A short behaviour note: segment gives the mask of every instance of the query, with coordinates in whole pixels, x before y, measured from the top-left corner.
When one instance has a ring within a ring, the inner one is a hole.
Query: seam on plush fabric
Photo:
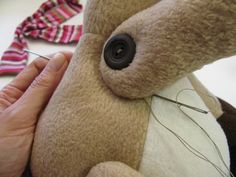
[[[143,148],[142,154],[139,156],[141,157],[139,161],[138,169],[140,169],[141,162],[143,155],[144,151],[145,143],[147,139],[147,135],[148,125],[150,124],[147,123],[146,127],[145,136],[143,143],[142,150]],[[151,107],[148,107],[148,113],[149,111],[148,116],[148,122],[150,121],[151,115],[151,110],[150,112]],[[152,101],[152,96],[151,96],[147,98],[143,98],[146,99],[149,104],[151,105]],[[143,100],[144,102],[146,101],[144,100]]]

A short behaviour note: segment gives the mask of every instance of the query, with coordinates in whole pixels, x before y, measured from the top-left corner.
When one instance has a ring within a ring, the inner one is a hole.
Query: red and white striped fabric
[[[28,48],[28,46],[25,37],[28,36],[32,38],[39,38],[50,42],[57,43],[68,44],[66,43],[78,42],[80,37],[82,34],[82,25],[77,26],[73,25],[66,25],[60,26],[60,24],[64,22],[80,12],[82,9],[82,5],[76,0],[58,0],[54,2],[53,0],[48,0],[40,6],[40,7],[32,16],[28,17],[19,25],[15,31],[14,38],[13,42],[5,52],[4,52],[0,61],[0,75],[17,74],[24,69],[27,64],[28,58],[28,53],[23,50]]]

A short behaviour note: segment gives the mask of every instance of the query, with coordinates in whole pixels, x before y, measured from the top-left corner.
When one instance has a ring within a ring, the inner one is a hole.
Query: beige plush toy
[[[31,160],[32,176],[37,177],[195,177],[211,177],[230,176],[230,161],[229,146],[232,154],[235,152],[235,127],[234,109],[229,113],[226,111],[232,108],[223,106],[214,96],[206,96],[210,94],[191,73],[204,65],[236,53],[236,2],[231,0],[104,0],[88,0],[84,16],[83,34],[67,71],[38,122]],[[211,110],[207,115],[190,109],[186,109],[182,112],[177,105],[152,95],[156,94],[174,100],[180,90],[185,90],[181,95],[181,102],[206,110]],[[224,133],[216,118],[220,120],[227,134],[228,142]],[[232,164],[235,157],[235,153],[231,157]],[[231,170],[236,168],[231,165]]]

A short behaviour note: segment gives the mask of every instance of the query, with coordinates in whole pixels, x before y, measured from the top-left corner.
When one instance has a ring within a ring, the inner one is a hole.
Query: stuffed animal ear
[[[104,81],[113,92],[121,96],[131,98],[140,98],[152,95],[179,79],[199,68],[218,59],[236,54],[236,4],[218,0],[208,1],[197,0],[195,1],[171,0],[160,1],[160,2],[145,10],[132,16],[119,26],[115,30],[104,46],[103,55],[103,59],[101,63],[101,70]]]
[[[160,1],[158,0],[126,0],[128,1],[121,0],[117,0],[113,1],[109,0],[89,0],[87,3],[85,12],[84,17],[84,28],[83,26],[84,33],[90,33],[99,34],[103,35],[108,36],[113,32],[115,28],[128,18],[138,12],[149,7],[158,2]]]

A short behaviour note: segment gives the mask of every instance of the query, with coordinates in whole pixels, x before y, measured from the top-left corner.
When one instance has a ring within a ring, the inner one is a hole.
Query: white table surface
[[[206,66],[202,69],[195,72],[197,76],[211,92],[232,104],[232,105],[236,106],[236,56],[230,58],[218,61],[212,64]],[[45,0],[39,0],[35,1],[29,0],[0,0],[0,19],[1,23],[0,28],[0,57],[4,51],[10,44],[13,38],[14,31],[18,24],[22,21],[28,16],[32,15]],[[30,50],[35,51],[43,55],[56,52],[62,50],[67,50],[74,51],[76,44],[66,45],[53,44],[45,42],[41,40],[32,40],[28,39],[28,42]],[[0,89],[2,88],[14,78],[13,76],[0,76]],[[82,24],[82,19],[83,14],[81,13],[70,20],[65,24]],[[29,64],[36,57],[30,54]],[[79,1],[85,6],[86,0]]]

